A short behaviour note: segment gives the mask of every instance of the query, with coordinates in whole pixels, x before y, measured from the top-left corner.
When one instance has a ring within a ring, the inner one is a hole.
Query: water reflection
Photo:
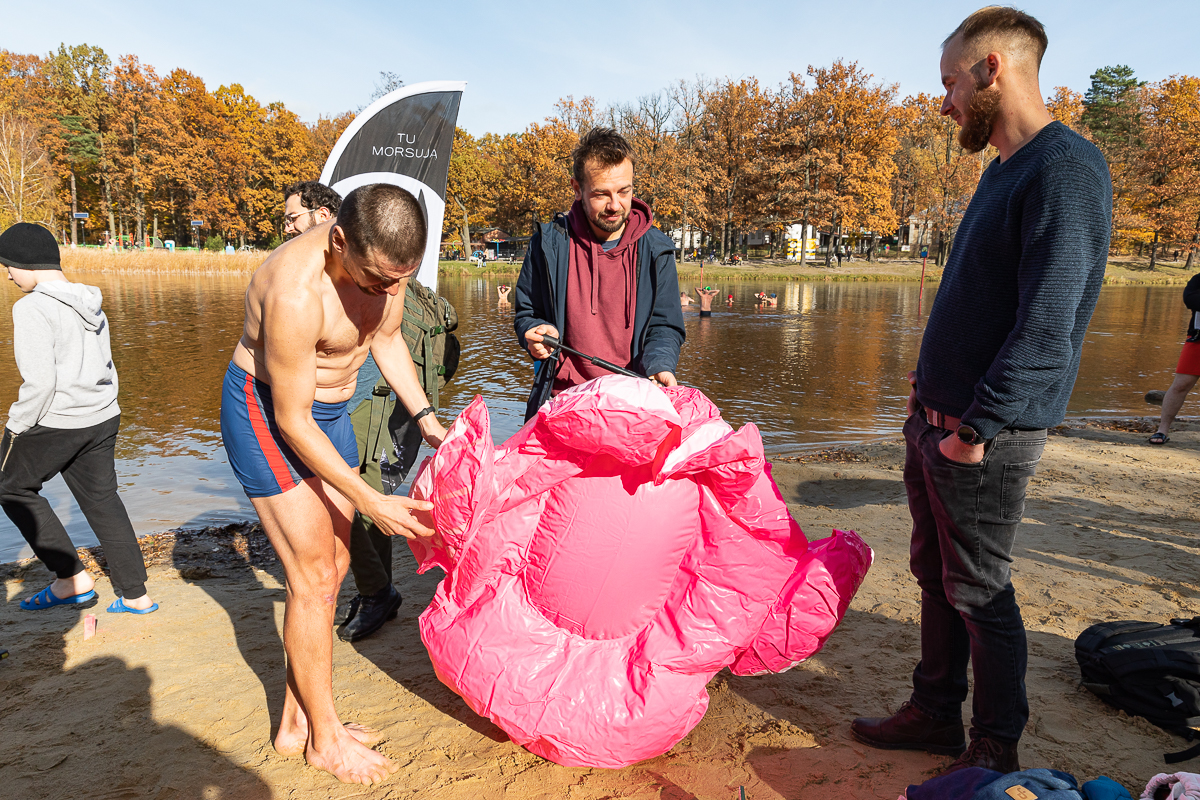
[[[711,318],[700,319],[696,310],[684,311],[688,336],[677,374],[680,380],[704,389],[735,427],[753,421],[761,430],[768,454],[861,441],[899,432],[908,387],[904,374],[915,364],[925,319],[917,317],[918,287],[912,284],[820,282],[714,285],[724,296],[734,294],[733,306],[718,303]],[[229,469],[220,441],[218,418],[221,380],[243,320],[243,294],[249,276],[90,275],[72,276],[103,289],[120,381],[123,428],[117,452],[122,495],[138,533],[149,533],[183,524],[215,524],[253,517],[253,511]],[[1117,287],[1105,289],[1087,337],[1080,376],[1068,412],[1074,415],[1142,415],[1156,412],[1141,400],[1146,389],[1168,386],[1187,322],[1178,287]],[[532,363],[516,344],[512,328],[512,305],[499,306],[495,281],[469,278],[443,282],[442,291],[458,308],[463,352],[459,374],[444,393],[443,421],[448,423],[478,393],[487,399],[495,440],[502,441],[519,428],[532,378]],[[12,355],[10,314],[0,314],[0,414],[15,400],[20,381]],[[79,545],[96,543],[60,478],[48,485],[46,494]],[[0,518],[0,561],[29,554],[17,531]],[[378,373],[370,363],[362,373],[356,397],[366,397]],[[758,309],[753,302],[754,292],[777,292],[779,307]],[[927,287],[924,308],[929,309],[935,292]]]

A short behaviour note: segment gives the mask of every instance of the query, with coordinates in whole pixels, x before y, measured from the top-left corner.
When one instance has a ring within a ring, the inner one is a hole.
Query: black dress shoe
[[[940,755],[958,755],[965,750],[965,738],[961,720],[938,720],[927,715],[906,701],[893,716],[882,718],[859,718],[852,721],[851,732],[855,739],[871,746],[883,749],[908,749],[921,750]]]
[[[375,595],[367,596],[360,596],[357,612],[349,622],[339,628],[337,632],[340,639],[349,642],[357,641],[369,636],[379,630],[387,621],[396,617],[403,598],[390,583],[386,590]]]
[[[970,745],[954,762],[940,772],[939,776],[970,767],[980,767],[1005,774],[1022,770],[1018,761],[1018,743],[1008,744],[986,737],[978,736],[972,738]]]
[[[334,626],[339,627],[346,625],[354,618],[358,611],[362,599],[362,595],[355,595],[349,602],[338,605],[335,611]]]

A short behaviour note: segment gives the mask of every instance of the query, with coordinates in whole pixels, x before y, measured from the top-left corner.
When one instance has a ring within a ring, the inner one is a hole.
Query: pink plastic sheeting
[[[751,423],[735,433],[701,391],[679,387],[661,389],[644,380],[608,375],[563,392],[501,447],[493,446],[485,404],[478,396],[456,421],[436,454],[424,461],[411,496],[432,501],[437,540],[410,543],[422,571],[439,565],[447,574],[420,620],[421,635],[440,679],[527,750],[562,765],[616,768],[662,754],[683,738],[701,719],[708,705],[707,683],[723,666],[742,676],[787,670],[818,650],[841,619],[870,565],[874,554],[854,532],[838,532],[810,547],[770,478],[758,430]]]

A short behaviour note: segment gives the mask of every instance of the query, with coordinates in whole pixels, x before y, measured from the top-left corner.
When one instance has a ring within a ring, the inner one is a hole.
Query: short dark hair
[[[957,36],[962,35],[964,46],[992,36],[1006,37],[1016,34],[1026,39],[1035,49],[1037,65],[1040,69],[1041,60],[1048,46],[1048,38],[1043,25],[1034,17],[1013,7],[1005,6],[989,6],[980,9],[967,17],[942,43],[943,48]]]
[[[423,210],[414,196],[404,189],[391,184],[377,183],[362,186],[350,192],[343,200],[335,224],[341,229],[349,247],[358,255],[365,256],[373,253],[400,267],[413,267],[420,264],[424,255],[428,230]]]
[[[317,181],[303,181],[292,184],[284,190],[284,201],[294,195],[299,195],[301,204],[305,209],[314,211],[324,207],[336,216],[342,203],[342,198],[338,193],[329,187]]]
[[[574,178],[582,185],[584,178],[584,170],[589,161],[604,169],[614,167],[627,160],[633,163],[633,149],[626,139],[614,129],[609,127],[594,127],[582,136],[572,153]]]

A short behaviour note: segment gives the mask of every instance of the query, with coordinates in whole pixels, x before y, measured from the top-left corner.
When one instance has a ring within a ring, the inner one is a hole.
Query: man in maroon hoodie
[[[643,374],[663,385],[676,385],[675,371],[685,334],[680,305],[673,242],[654,226],[650,207],[633,196],[634,168],[631,146],[614,129],[597,127],[584,135],[574,152],[572,186],[576,198],[570,212],[538,227],[533,236],[515,290],[515,329],[520,343],[540,362],[527,409],[526,420],[554,393],[607,373],[586,360],[562,352],[554,363],[546,363],[553,350],[542,341],[545,334],[557,338],[572,348]]]

